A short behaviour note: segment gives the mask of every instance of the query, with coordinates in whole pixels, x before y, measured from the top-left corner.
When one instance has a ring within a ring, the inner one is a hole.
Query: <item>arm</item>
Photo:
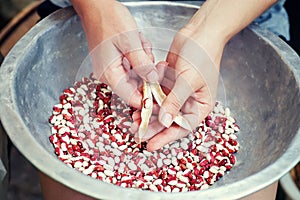
[[[195,14],[184,28],[180,32],[194,39],[205,49],[209,52],[212,59],[218,64],[221,57],[222,49],[225,45],[233,36],[239,32],[248,25],[256,18],[260,15],[272,5],[278,1],[276,0],[225,0],[207,0]],[[220,52],[216,54],[216,48]]]
[[[128,10],[121,4],[114,0],[91,0],[87,1],[77,0],[70,0],[73,6],[80,18],[88,40],[90,51],[94,48],[100,43],[116,34],[127,31],[133,30],[137,29],[136,24]],[[125,21],[128,23],[121,23]]]
[[[137,108],[140,107],[142,96],[137,90],[139,82],[128,76],[130,69],[125,69],[123,62],[125,57],[136,74],[143,79],[152,82],[156,81],[158,78],[157,70],[156,70],[152,59],[146,53],[146,51],[151,49],[150,45],[145,40],[139,33],[134,19],[127,8],[119,2],[114,0],[71,0],[72,5],[80,17],[86,36],[93,64],[94,77],[107,84],[124,100],[132,106]]]
[[[194,129],[208,114],[214,106],[217,90],[220,63],[224,48],[227,42],[236,34],[244,28],[263,12],[276,2],[276,0],[267,0],[263,1],[259,0],[207,0],[194,15],[185,27],[178,32],[174,39],[167,57],[167,61],[169,64],[169,68],[175,69],[177,74],[170,76],[166,72],[165,79],[169,84],[171,79],[173,82],[169,88],[171,91],[163,103],[158,115],[158,120],[163,127],[168,127],[162,130],[156,126],[149,130],[160,130],[160,133],[147,133],[155,136],[150,139],[148,145],[148,150],[155,150],[160,148],[166,144],[171,142],[186,135],[189,132],[173,124],[173,119],[181,111],[183,115]]]

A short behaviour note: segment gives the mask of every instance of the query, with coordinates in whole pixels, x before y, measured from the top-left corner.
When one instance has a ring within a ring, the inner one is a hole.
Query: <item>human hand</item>
[[[193,127],[204,118],[213,107],[215,99],[221,59],[225,45],[233,36],[244,28],[269,7],[276,2],[276,0],[266,1],[254,1],[248,0],[242,3],[232,0],[227,1],[207,0],[194,15],[185,27],[179,31],[174,40],[167,58],[170,67],[166,71],[166,75],[161,85],[165,86],[171,90],[164,102],[158,113],[158,122],[166,127],[171,127],[161,131],[156,127],[157,132],[150,126],[147,133],[149,142],[147,147],[149,151],[158,149],[166,144],[186,135],[187,131],[177,126],[172,123],[174,118],[180,110]],[[155,123],[159,127],[159,123]]]
[[[127,103],[136,108],[140,108],[142,97],[141,93],[137,90],[140,80],[143,79],[149,82],[153,82],[157,81],[158,77],[157,71],[153,63],[153,57],[151,53],[151,44],[138,32],[136,23],[127,8],[119,2],[111,0],[93,0],[89,1],[71,0],[72,3],[81,19],[88,43],[90,54],[93,64],[93,71],[94,77],[110,86],[115,93],[119,96]]]
[[[173,121],[180,111],[181,114],[189,123],[192,128],[194,128],[199,125],[202,120],[207,116],[212,109],[215,103],[216,94],[219,74],[219,60],[212,61],[211,57],[197,41],[192,34],[186,34],[185,28],[178,33],[174,39],[167,57],[167,62],[160,62],[157,66],[160,72],[165,71],[162,81],[160,82],[168,96],[163,102],[161,108],[156,105],[155,104],[148,128],[148,130],[141,141],[148,141],[147,149],[151,151],[158,149],[166,144],[185,136],[190,132],[174,123]],[[139,111],[134,113],[133,118],[134,122],[130,130],[138,136],[138,127],[141,120]],[[219,51],[213,53],[219,53],[222,55]]]

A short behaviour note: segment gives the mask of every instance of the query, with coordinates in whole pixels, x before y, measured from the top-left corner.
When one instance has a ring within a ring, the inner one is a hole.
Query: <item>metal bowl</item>
[[[88,53],[85,36],[78,17],[72,8],[65,8],[51,15],[34,26],[14,47],[7,56],[1,68],[0,78],[1,102],[1,120],[10,138],[15,145],[33,165],[53,179],[73,189],[90,196],[102,199],[166,199],[190,199],[194,198],[229,199],[237,199],[259,190],[278,180],[298,163],[300,159],[300,117],[299,113],[300,103],[300,60],[298,55],[284,42],[268,31],[254,25],[243,30],[232,39],[226,47],[221,66],[221,75],[226,93],[226,103],[231,109],[241,128],[238,139],[241,148],[237,155],[237,165],[216,184],[207,190],[172,194],[124,188],[96,180],[70,168],[58,160],[48,139],[51,133],[49,128],[48,119],[51,114],[53,105],[57,103],[60,93],[74,82],[78,68]],[[158,27],[176,30],[180,29],[196,11],[198,7],[185,4],[162,2],[141,2],[127,4],[140,27]]]

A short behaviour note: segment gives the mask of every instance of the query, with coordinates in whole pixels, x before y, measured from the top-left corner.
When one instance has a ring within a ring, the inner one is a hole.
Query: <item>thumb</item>
[[[193,91],[192,87],[184,76],[183,74],[182,74],[178,76],[172,89],[163,102],[159,113],[159,120],[161,124],[168,128],[170,127],[173,122],[174,118],[177,116],[186,100],[192,95]]]
[[[141,49],[132,51],[128,53],[125,55],[126,57],[130,63],[134,71],[142,78],[148,82],[154,82],[158,81],[159,77],[157,69],[155,68],[155,64],[153,63],[151,59],[142,48]]]
[[[136,73],[138,75],[143,79],[148,82],[154,82],[158,81],[159,76],[154,63],[152,60],[152,56],[147,55],[151,50],[151,46],[150,42],[145,39],[137,30],[131,30],[133,31],[124,32],[113,38],[113,43],[117,48],[127,59],[132,67],[132,68]]]

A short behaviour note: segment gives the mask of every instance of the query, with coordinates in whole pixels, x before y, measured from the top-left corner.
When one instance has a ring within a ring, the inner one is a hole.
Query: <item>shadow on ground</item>
[[[43,200],[41,190],[39,183],[38,176],[38,172],[34,166],[32,166],[14,146],[11,146],[10,151],[10,175],[9,180],[8,195],[7,199],[10,200]]]

